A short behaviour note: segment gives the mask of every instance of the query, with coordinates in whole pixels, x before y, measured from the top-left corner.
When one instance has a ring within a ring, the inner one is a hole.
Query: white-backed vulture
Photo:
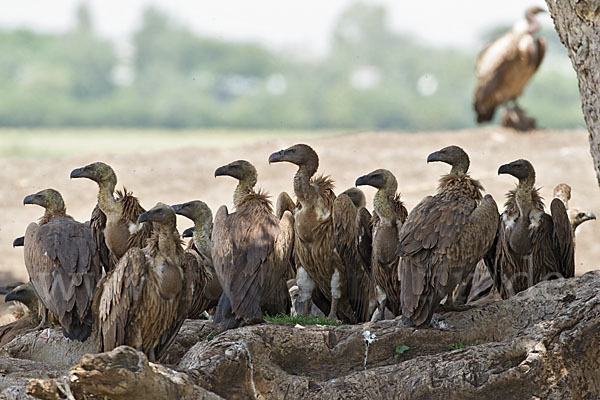
[[[428,155],[427,162],[439,161],[452,165],[450,173],[441,177],[437,193],[422,200],[409,214],[399,234],[399,246],[403,317],[409,319],[415,326],[422,326],[429,323],[441,300],[452,292],[456,286],[473,271],[477,263],[486,253],[494,241],[498,225],[499,213],[495,202],[489,194],[482,198],[483,186],[468,175],[470,161],[466,153],[459,146],[450,146]]]
[[[510,101],[515,101],[521,94],[526,85],[538,68],[544,56],[546,47],[546,41],[543,37],[536,39],[533,35],[541,28],[535,17],[536,13],[545,11],[538,7],[531,7],[526,10],[525,21],[518,21],[510,31],[489,43],[478,56],[476,64],[476,86],[474,98],[474,108],[477,114],[477,122],[480,123],[492,120],[496,108]]]
[[[545,214],[543,201],[535,187],[535,171],[531,163],[526,160],[520,159],[499,167],[498,174],[510,174],[519,180],[516,189],[509,191],[498,229],[493,263],[488,263],[494,284],[501,296],[505,299],[542,281],[559,277],[569,278],[574,276],[574,247],[571,228],[564,203],[556,197],[551,203],[551,215]]]
[[[252,164],[244,160],[239,160],[218,168],[215,172],[215,176],[231,176],[239,181],[232,198],[236,211],[230,214],[224,205],[219,208],[215,217],[212,235],[212,252],[214,268],[221,284],[223,293],[214,317],[214,323],[226,329],[232,328],[243,324],[251,324],[263,321],[263,313],[274,315],[280,313],[289,313],[291,303],[285,278],[289,267],[289,260],[294,238],[293,219],[289,211],[285,211],[280,221],[273,213],[271,203],[265,194],[254,190],[257,179],[257,172]]]
[[[194,226],[192,230],[192,239],[186,250],[186,255],[189,251],[198,256],[197,260],[196,273],[205,275],[206,285],[192,288],[193,298],[192,306],[188,315],[188,319],[198,319],[203,312],[211,309],[217,306],[222,290],[213,266],[211,251],[212,246],[211,239],[213,224],[212,212],[206,203],[198,200],[195,200],[181,204],[171,205],[175,213],[186,217],[190,219],[194,222]]]
[[[101,162],[95,162],[84,167],[75,169],[70,174],[70,178],[87,178],[96,182],[99,187],[98,202],[92,213],[90,225],[100,253],[102,263],[107,273],[125,253],[131,247],[143,248],[146,244],[146,240],[152,235],[152,224],[138,224],[137,219],[145,211],[141,206],[137,198],[125,189],[115,192],[117,181],[116,175],[110,166]]]
[[[300,205],[296,209],[294,222],[295,232],[294,250],[297,269],[297,282],[306,315],[310,311],[313,289],[317,288],[332,302],[328,318],[353,323],[369,320],[373,305],[369,295],[370,279],[357,254],[355,243],[356,233],[349,230],[345,232],[335,232],[335,215],[350,219],[341,209],[336,211],[334,204],[336,198],[333,192],[333,182],[327,177],[312,178],[317,171],[319,162],[317,154],[309,145],[298,144],[270,155],[269,162],[291,162],[299,167],[293,181],[294,191]],[[342,196],[340,206],[349,203],[356,215],[356,209],[347,196]],[[338,248],[345,246],[352,253],[339,255]],[[353,263],[345,264],[341,256],[351,259]],[[339,220],[338,228],[343,229],[344,223]]]
[[[103,280],[99,286],[95,302],[98,331],[99,351],[109,351],[121,345],[129,345],[143,352],[152,360],[158,360],[164,353],[187,316],[192,299],[191,289],[194,285],[190,282],[195,276],[186,259],[179,234],[176,228],[176,215],[171,207],[161,202],[138,217],[137,223],[153,223],[154,227],[152,235],[143,249],[135,247],[130,248]]]
[[[357,209],[359,209],[362,207],[366,207],[366,198],[364,192],[358,188],[354,187],[351,187],[340,194],[344,194],[348,196]]]
[[[569,207],[569,201],[571,197],[571,187],[568,185],[563,183],[557,185],[554,189],[553,194],[553,198],[557,198],[561,200],[564,204],[566,208],[572,231],[573,237],[574,242],[575,240],[575,236],[578,232],[577,228],[584,222],[591,220],[595,220],[596,218],[595,214],[591,212],[587,211],[582,211],[575,208]]]
[[[45,212],[38,224],[32,222],[27,228],[24,241],[24,250],[25,264],[34,290],[40,300],[47,309],[57,315],[66,337],[83,341],[90,335],[92,326],[91,305],[97,284],[101,276],[101,268],[97,249],[89,226],[78,222],[66,214],[66,209],[61,194],[53,189],[46,189],[26,197],[23,204],[34,204],[44,207]],[[47,313],[43,312],[41,327],[47,323]]]
[[[357,179],[355,184],[372,186],[378,189],[373,200],[374,207],[373,222],[372,257],[371,265],[378,307],[378,311],[373,316],[373,320],[383,320],[386,306],[396,316],[401,315],[401,287],[398,270],[399,266],[399,258],[397,253],[399,232],[408,214],[400,198],[400,194],[396,194],[397,186],[397,180],[389,170],[379,169]]]

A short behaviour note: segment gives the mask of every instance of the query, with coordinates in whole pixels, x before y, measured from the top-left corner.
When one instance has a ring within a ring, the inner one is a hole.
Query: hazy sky
[[[328,37],[337,16],[353,0],[175,0],[88,0],[95,18],[97,27],[104,36],[125,41],[139,23],[140,12],[147,6],[154,5],[164,10],[196,31],[228,39],[257,40],[277,48],[303,48],[311,52],[321,52],[326,48]],[[369,3],[386,5],[390,12],[390,21],[395,30],[411,32],[416,36],[441,45],[469,46],[477,43],[478,34],[491,25],[511,23],[522,16],[525,6],[536,4],[545,7],[544,2],[539,0],[528,2],[520,0],[462,0],[454,1],[444,0],[414,1],[402,0],[364,0]],[[46,30],[63,31],[73,24],[73,10],[80,0],[1,0],[0,26],[6,27],[25,26]],[[544,24],[552,24],[549,15],[542,15],[540,19]]]

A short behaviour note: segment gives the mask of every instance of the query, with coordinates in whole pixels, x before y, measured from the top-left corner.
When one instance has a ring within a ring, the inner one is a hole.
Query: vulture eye
[[[576,215],[580,218],[581,218],[585,217],[585,213],[581,212]]]
[[[291,153],[295,153],[296,149],[289,149],[290,154]]]

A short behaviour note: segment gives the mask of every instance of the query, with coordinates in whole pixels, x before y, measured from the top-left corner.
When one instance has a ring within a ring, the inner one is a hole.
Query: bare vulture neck
[[[526,217],[533,208],[533,200],[532,193],[534,189],[535,176],[530,176],[519,181],[516,192],[516,202],[518,207],[520,211],[521,216]]]
[[[208,220],[203,222],[195,222],[195,227],[193,237],[194,243],[198,250],[207,256],[211,256],[211,250],[212,246],[211,242],[212,222]]]
[[[99,184],[98,205],[100,209],[109,217],[112,215],[120,216],[122,206],[115,200],[114,194],[115,184],[110,184],[102,183]]]
[[[379,189],[376,193],[374,197],[374,207],[375,211],[379,217],[382,221],[388,223],[392,222],[395,218],[392,202],[394,198],[396,190],[396,185],[390,185],[383,188]]]
[[[453,164],[451,169],[450,174],[463,175],[467,173],[470,164],[468,160],[463,159]]]
[[[59,217],[68,217],[66,213],[66,209],[64,208],[56,210],[54,209],[46,208],[44,214],[40,220],[39,221],[39,225],[43,225],[49,222],[54,218]]]
[[[312,177],[316,172],[318,167],[318,163],[310,162],[312,163],[301,164],[294,178],[293,185],[295,194],[299,201],[304,204],[314,198],[316,193],[313,187],[311,186],[310,181]]]
[[[257,178],[255,174],[252,174],[240,180],[234,192],[233,198],[233,202],[236,208],[240,205],[242,198],[246,195],[254,192],[254,187],[257,182]]]

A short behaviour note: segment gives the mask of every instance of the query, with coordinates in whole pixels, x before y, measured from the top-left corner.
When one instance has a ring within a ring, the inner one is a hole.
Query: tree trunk
[[[560,39],[567,49],[568,53],[578,77],[583,113],[589,133],[590,148],[599,185],[600,185],[600,99],[598,91],[600,87],[600,6],[596,0],[546,0],[550,12]]]

